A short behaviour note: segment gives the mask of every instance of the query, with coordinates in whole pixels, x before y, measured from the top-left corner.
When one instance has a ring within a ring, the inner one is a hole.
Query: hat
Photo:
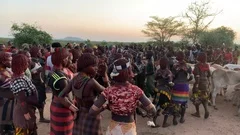
[[[121,59],[119,59],[115,61],[113,65],[113,70],[110,75],[111,78],[115,77],[119,75],[119,71],[121,71],[129,68],[131,64],[130,65],[130,61],[127,61],[126,63],[119,65],[115,64],[117,63],[115,62],[120,60],[121,62]]]

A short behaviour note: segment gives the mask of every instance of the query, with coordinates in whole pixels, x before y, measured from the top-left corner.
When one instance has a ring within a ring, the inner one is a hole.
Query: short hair
[[[6,58],[12,57],[11,54],[12,53],[4,52],[0,52],[0,64],[4,64],[2,63],[4,62],[8,59]]]
[[[206,63],[207,59],[207,54],[203,52],[202,52],[198,54],[197,60],[202,63]]]
[[[84,69],[88,67],[89,66],[94,65],[98,63],[98,58],[94,55],[90,53],[86,53],[82,54],[79,58],[77,62],[77,71],[80,72]]]
[[[60,43],[59,42],[55,42],[53,43],[52,44],[52,48],[57,48],[62,47]]]
[[[183,51],[179,51],[176,55],[176,59],[179,61],[183,61],[185,59],[185,55]]]
[[[34,58],[38,57],[38,56],[40,49],[39,47],[35,46],[31,48],[30,51],[31,57],[35,57]]]
[[[27,57],[23,54],[17,54],[13,56],[12,63],[12,71],[14,75],[20,75],[25,72],[28,67],[28,61]]]
[[[56,48],[54,53],[52,54],[51,59],[54,66],[61,66],[59,65],[63,64],[63,60],[69,56],[69,52],[64,48]]]
[[[70,52],[72,53],[73,58],[72,63],[76,63],[78,58],[82,55],[81,54],[80,50],[76,49],[72,49]]]

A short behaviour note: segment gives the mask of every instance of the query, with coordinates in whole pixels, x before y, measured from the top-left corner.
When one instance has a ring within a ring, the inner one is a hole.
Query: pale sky
[[[164,17],[180,15],[185,11],[187,7],[193,0],[0,0],[0,37],[11,37],[10,28],[13,23],[21,23],[23,22],[32,24],[36,23],[44,30],[51,34],[55,38],[63,38],[69,36],[79,37],[83,39],[89,39],[95,41],[100,41],[104,40],[109,41],[131,41],[135,42],[140,41],[146,41],[150,38],[145,37],[141,32],[145,24],[150,20],[148,16],[155,16]],[[237,32],[237,36],[236,40],[239,44],[240,38],[240,1],[236,0],[211,0],[213,10],[223,10],[223,12],[218,15],[210,27],[215,28],[221,26],[225,26],[230,27]]]

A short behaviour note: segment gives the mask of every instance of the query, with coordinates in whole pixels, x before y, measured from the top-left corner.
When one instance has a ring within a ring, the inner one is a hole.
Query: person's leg
[[[196,113],[190,114],[195,117],[200,117],[199,105],[195,105]]]
[[[40,119],[39,122],[43,122],[43,123],[50,123],[50,120],[48,120],[44,118],[44,107],[45,105],[43,105],[43,107],[42,108],[38,108],[39,111],[39,114],[40,114]],[[44,103],[43,103],[44,104]]]
[[[164,128],[169,126],[171,125],[167,123],[168,117],[168,115],[164,115],[164,118],[162,127]]]
[[[180,123],[184,123],[185,121],[185,114],[186,108],[186,104],[182,104],[181,106],[181,110],[180,115],[181,115],[180,119]]]
[[[208,102],[209,101],[205,100],[202,102],[205,112],[204,118],[207,119],[209,117],[208,104],[207,106]]]

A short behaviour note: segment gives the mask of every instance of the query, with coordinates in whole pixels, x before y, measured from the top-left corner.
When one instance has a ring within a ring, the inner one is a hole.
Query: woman
[[[45,101],[47,97],[46,96],[46,89],[44,81],[44,69],[40,63],[41,54],[40,50],[41,49],[36,46],[35,46],[30,49],[31,59],[31,66],[29,66],[30,68],[32,79],[33,84],[36,86],[38,94],[39,102],[39,104],[41,104],[43,108],[38,108],[39,112],[40,118],[39,122],[48,123],[51,121],[44,118],[44,111]]]
[[[61,99],[63,98],[58,98],[59,93],[67,86],[68,82],[67,76],[66,75],[63,70],[67,65],[69,58],[69,53],[66,49],[62,48],[59,48],[55,50],[55,51],[52,55],[51,59],[54,66],[53,69],[54,69],[52,73],[50,73],[50,75],[48,85],[51,87],[53,95],[53,99],[51,103],[50,110],[50,118],[51,116],[50,124],[51,128],[50,131],[50,135],[67,135],[72,134],[74,115],[73,117],[73,113],[75,113],[79,110],[70,102],[69,98]]]
[[[142,90],[138,87],[128,82],[129,78],[130,76],[131,78],[131,71],[132,73],[130,66],[131,65],[129,61],[125,59],[120,59],[115,62],[114,63],[114,68],[112,74],[111,72],[111,76],[115,82],[113,86],[106,88],[101,94],[98,99],[91,108],[89,113],[92,115],[98,115],[104,107],[103,103],[104,104],[107,100],[109,104],[109,108],[112,113],[112,120],[107,130],[106,134],[109,135],[136,135],[136,125],[134,117],[134,114],[137,107],[139,100],[150,115],[155,115],[156,111],[155,107],[153,105],[149,99],[145,96]]]
[[[100,122],[101,118],[100,115],[94,116],[92,116],[88,114],[89,110],[93,104],[95,99],[104,89],[104,87],[99,84],[94,78],[97,72],[98,61],[97,57],[90,53],[83,53],[79,58],[77,63],[77,67],[78,75],[74,77],[72,81],[69,84],[59,95],[60,99],[66,97],[69,92],[72,91],[73,93],[76,106],[79,108],[79,112],[77,113],[77,117],[74,122],[73,133],[73,135],[102,135],[102,131],[101,129]],[[69,107],[68,104],[67,107]]]
[[[1,93],[0,96],[1,94],[0,101],[0,134],[4,134],[2,135],[9,134],[13,134],[14,130],[12,121],[13,115],[14,100],[13,95],[10,89],[10,84],[12,76],[12,72],[7,68],[11,68],[12,58],[11,54],[6,52],[0,52],[0,85],[1,89],[0,91],[4,93]]]
[[[155,90],[155,96],[153,102],[159,114],[162,108],[163,110],[164,119],[162,127],[168,127],[169,125],[167,122],[168,116],[174,113],[173,107],[171,103],[171,87],[174,85],[172,81],[173,78],[172,73],[168,68],[169,68],[168,64],[169,62],[167,58],[165,57],[164,57],[160,59],[160,69],[158,70],[157,71],[155,79],[157,82],[157,87]],[[158,114],[154,117],[153,122],[154,122],[156,127],[160,127],[156,124],[156,121]]]
[[[206,63],[207,59],[207,55],[204,53],[200,53],[198,56],[198,63],[195,65],[193,73],[194,73],[195,82],[193,88],[193,96],[191,100],[192,100],[194,105],[195,105],[196,111],[196,113],[192,114],[193,115],[191,116],[200,117],[199,106],[201,104],[202,104],[205,110],[205,114],[204,117],[206,120],[209,116],[208,105],[208,88],[210,79],[209,77],[211,76],[210,72],[210,68],[208,64]]]
[[[174,77],[173,80],[174,85],[173,88],[172,95],[172,99],[173,103],[177,106],[180,105],[180,109],[179,107],[181,117],[180,118],[180,123],[184,123],[185,122],[184,115],[185,117],[185,112],[187,107],[187,103],[189,95],[189,83],[187,83],[193,79],[192,70],[190,66],[184,61],[185,57],[184,53],[181,51],[177,53],[177,58],[175,58],[179,61],[175,64],[174,64],[172,72]],[[177,119],[177,115],[174,115],[173,122],[174,126],[178,124]],[[190,76],[190,78],[187,77]]]
[[[28,62],[27,57],[22,54],[18,54],[13,57],[12,64],[12,66],[13,78],[10,84],[10,88],[14,95],[16,100],[16,103],[14,107],[13,116],[13,121],[15,128],[15,134],[18,135],[36,135],[37,133],[36,119],[35,112],[35,107],[41,107],[38,103],[37,91],[35,86],[33,84],[29,78],[24,75],[26,70],[28,67]]]

